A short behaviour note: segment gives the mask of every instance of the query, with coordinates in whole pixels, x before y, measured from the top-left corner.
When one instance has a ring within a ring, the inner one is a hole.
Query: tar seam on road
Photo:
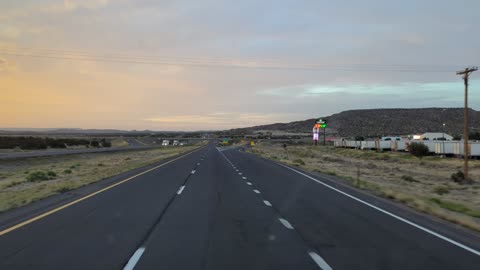
[[[376,206],[347,193],[325,183],[319,180],[304,173],[279,163],[276,163],[279,165],[297,173],[306,177],[328,188],[337,192],[358,202],[370,207],[387,215],[396,219],[412,226],[425,232],[437,237],[454,245],[472,253],[480,257],[480,251],[476,250],[456,241],[415,223],[392,213],[388,211]]]
[[[136,265],[140,259],[143,254],[145,250],[145,247],[139,247],[131,257],[128,262],[123,269],[124,270],[133,270]]]
[[[147,247],[151,236],[155,231],[156,230],[158,225],[167,211],[173,203],[177,197],[177,195],[181,193],[181,191],[180,190],[171,196],[166,205],[162,210],[157,218],[148,230],[140,242],[141,244],[140,248],[141,247]],[[195,171],[193,169],[192,173],[188,174],[184,181],[182,185],[182,187],[185,187],[188,181]],[[182,192],[184,190],[181,188]]]
[[[89,194],[85,196],[63,205],[31,218],[10,227],[1,231],[0,232],[0,236],[4,235],[10,232],[27,225],[50,215],[57,212],[76,204],[89,198],[115,187],[131,180],[137,177],[157,169],[175,161],[191,154],[203,148],[203,147],[193,151],[171,160],[149,169],[128,178],[115,183],[111,185]]]

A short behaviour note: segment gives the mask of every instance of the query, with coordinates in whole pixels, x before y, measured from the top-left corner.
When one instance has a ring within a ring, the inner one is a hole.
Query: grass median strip
[[[163,160],[189,151],[199,147],[200,146],[183,146],[179,147],[169,147],[144,150],[106,153],[101,153],[79,154],[64,156],[56,156],[20,159],[14,160],[0,160],[1,173],[0,178],[0,211],[4,211],[21,206],[58,193],[63,193],[118,174]]]

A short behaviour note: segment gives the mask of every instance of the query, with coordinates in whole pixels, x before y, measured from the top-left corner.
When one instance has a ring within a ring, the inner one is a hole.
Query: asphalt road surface
[[[220,150],[211,145],[181,157],[117,179],[88,195],[82,194],[42,209],[31,205],[32,211],[17,211],[19,215],[0,215],[0,269],[276,269],[479,269],[480,257],[478,235],[409,211],[362,193],[336,184],[327,179],[307,174],[245,153],[240,149]]]

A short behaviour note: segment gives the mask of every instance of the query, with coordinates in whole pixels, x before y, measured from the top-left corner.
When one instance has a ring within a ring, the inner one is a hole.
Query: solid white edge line
[[[180,195],[183,191],[185,189],[185,185],[182,185],[177,192],[178,195]]]
[[[288,169],[306,177],[335,191],[354,200],[372,208],[394,218],[412,226],[425,232],[437,237],[454,245],[472,253],[480,257],[480,251],[478,251],[465,245],[431,230],[424,227],[408,220],[367,202],[360,199],[329,185],[319,180],[299,171],[282,164],[276,163]]]
[[[131,257],[128,262],[123,269],[124,270],[133,270],[136,265],[140,259],[143,254],[145,250],[145,247],[139,247]]]
[[[322,257],[315,252],[311,251],[312,252],[308,252],[308,253],[310,256],[317,264],[322,270],[333,270],[326,262]]]
[[[253,191],[258,194],[262,193],[258,190],[256,189],[255,189]]]
[[[282,218],[278,218],[279,221],[288,229],[294,229],[292,225],[286,220]]]
[[[263,200],[264,204],[271,207],[272,205],[269,201],[265,200],[264,201]]]

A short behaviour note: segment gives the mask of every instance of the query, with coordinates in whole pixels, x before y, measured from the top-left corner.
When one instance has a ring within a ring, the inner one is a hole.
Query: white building
[[[453,140],[453,136],[449,135],[445,133],[439,132],[429,132],[422,134],[420,137],[421,140],[425,139],[432,140],[442,140],[442,138],[444,138],[448,141],[449,141]]]

